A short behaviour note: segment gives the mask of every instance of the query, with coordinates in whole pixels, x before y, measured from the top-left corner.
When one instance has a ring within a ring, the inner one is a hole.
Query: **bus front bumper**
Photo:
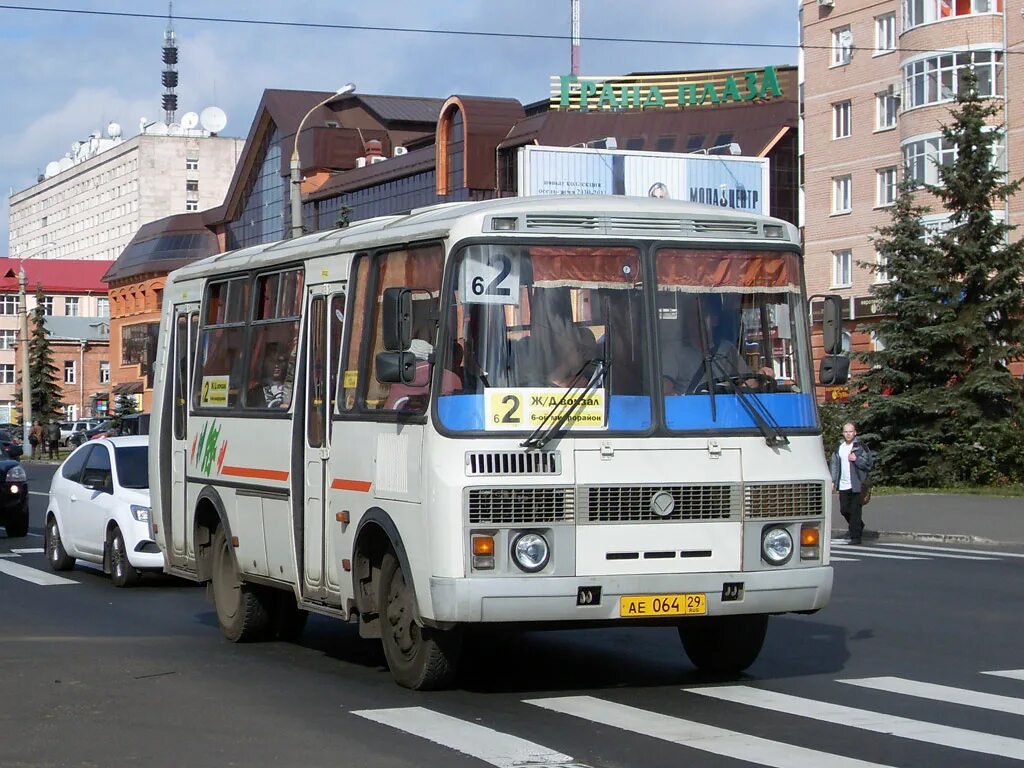
[[[832,591],[833,571],[829,566],[766,571],[695,574],[624,575],[583,577],[514,577],[430,578],[433,617],[423,617],[438,623],[478,623],[594,621],[600,622],[631,621],[620,615],[620,596],[705,594],[708,616],[813,611],[826,606]],[[600,602],[579,605],[581,591],[600,586]],[[742,585],[739,598],[722,600],[725,585]]]

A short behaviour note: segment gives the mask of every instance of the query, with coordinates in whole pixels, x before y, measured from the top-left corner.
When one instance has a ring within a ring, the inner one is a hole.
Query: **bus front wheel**
[[[265,591],[256,586],[243,582],[235,560],[233,549],[222,527],[215,532],[212,542],[213,551],[212,592],[219,625],[223,635],[233,642],[244,642],[263,639],[269,631],[270,618]]]
[[[760,652],[766,636],[768,620],[768,614],[722,616],[690,619],[679,624],[678,629],[685,652],[693,664],[703,673],[718,676],[738,675],[754,663]]]
[[[454,679],[461,650],[461,636],[458,630],[443,631],[421,626],[416,621],[416,600],[414,591],[406,580],[400,562],[393,552],[389,551],[384,556],[381,567],[378,600],[381,612],[382,645],[392,676],[399,685],[416,690],[428,690],[446,687]]]

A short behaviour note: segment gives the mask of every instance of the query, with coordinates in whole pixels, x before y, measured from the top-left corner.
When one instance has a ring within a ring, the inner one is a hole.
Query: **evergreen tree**
[[[31,393],[32,420],[45,423],[50,420],[63,418],[63,402],[61,388],[58,382],[58,369],[53,362],[46,325],[46,316],[44,308],[44,295],[41,286],[36,291],[36,304],[29,317],[30,332],[29,345],[29,374]],[[17,386],[15,396],[20,409],[22,399],[21,387]]]
[[[134,398],[127,394],[123,393],[116,398],[112,422],[113,421],[114,428],[119,430],[121,425],[121,420],[125,417],[138,412]]]
[[[882,319],[872,328],[885,344],[883,349],[858,355],[870,368],[856,380],[859,390],[853,397],[862,431],[878,453],[880,475],[883,481],[912,485],[943,485],[1021,479],[1024,465],[1013,442],[1022,414],[1022,385],[1009,373],[1007,362],[1024,354],[1021,311],[1024,306],[1024,244],[1008,241],[1012,228],[993,217],[993,205],[1002,205],[1018,189],[1020,182],[1006,182],[991,158],[1000,133],[987,129],[987,119],[997,114],[997,106],[979,99],[973,72],[966,71],[950,124],[943,128],[943,137],[957,148],[954,162],[938,168],[939,186],[928,186],[950,213],[950,229],[930,239],[919,218],[928,210],[913,204],[913,182],[904,178],[889,226],[880,229],[876,247],[885,260],[889,282],[876,283],[871,290]]]

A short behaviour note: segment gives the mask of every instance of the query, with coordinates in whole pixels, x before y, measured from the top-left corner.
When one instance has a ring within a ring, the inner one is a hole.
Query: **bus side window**
[[[360,356],[363,349],[367,312],[366,302],[369,278],[370,258],[365,254],[357,255],[350,285],[350,291],[352,295],[352,305],[348,313],[349,323],[348,331],[349,336],[347,350],[339,364],[341,372],[338,378],[339,395],[338,400],[338,411],[350,411],[355,410],[358,386],[360,379]]]
[[[244,386],[243,365],[245,342],[245,310],[248,303],[248,279],[243,277],[210,284],[207,289],[203,326],[200,333],[193,391],[193,408],[231,409],[237,403],[240,390]]]
[[[380,254],[376,259],[378,277],[375,289],[372,338],[373,343],[368,356],[368,370],[364,376],[365,408],[372,411],[391,410],[420,413],[426,410],[429,387],[429,365],[427,358],[433,350],[437,340],[437,323],[429,318],[438,310],[444,255],[441,245],[433,244]],[[386,288],[403,286],[413,289],[413,336],[410,351],[418,358],[414,381],[406,386],[378,382],[375,369],[376,355],[384,350],[381,324],[382,298]]]
[[[294,388],[295,368],[303,277],[300,269],[261,275],[256,278],[253,329],[251,340],[252,355],[244,402],[246,408],[286,410],[290,407]]]

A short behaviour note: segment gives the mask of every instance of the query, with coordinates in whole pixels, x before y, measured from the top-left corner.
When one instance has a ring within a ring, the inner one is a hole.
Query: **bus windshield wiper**
[[[609,362],[603,359],[587,360],[572,379],[559,400],[551,408],[531,435],[519,445],[526,448],[543,448],[585,401],[587,397],[596,387],[599,381],[603,380],[610,367]],[[597,365],[586,387],[579,396],[572,399],[559,418],[549,425],[549,423],[566,401],[574,397],[573,392],[586,369],[592,365]]]
[[[739,403],[748,413],[764,437],[767,445],[771,447],[789,444],[789,440],[769,410],[760,401],[750,398],[738,381],[743,375],[737,370],[735,375],[724,375],[715,379],[715,382],[721,381],[727,384]]]

